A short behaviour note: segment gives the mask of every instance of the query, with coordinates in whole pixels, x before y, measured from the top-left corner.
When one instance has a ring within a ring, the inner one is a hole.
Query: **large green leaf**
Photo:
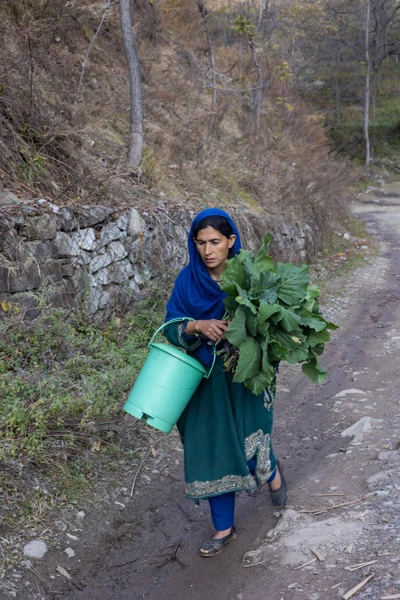
[[[318,286],[309,286],[305,297],[305,302],[304,306],[308,311],[312,311],[316,301],[320,294],[320,290]]]
[[[291,332],[297,329],[302,320],[300,316],[296,314],[292,311],[282,306],[281,305],[280,310],[282,317],[279,322],[283,329],[288,332]]]
[[[304,326],[306,326],[318,332],[324,330],[326,327],[326,323],[325,319],[321,316],[313,315],[314,316],[304,317],[300,317],[300,324]]]
[[[317,358],[315,358],[310,361],[302,365],[302,369],[305,374],[315,383],[322,383],[326,380],[328,373],[324,371],[319,362]]]
[[[270,271],[263,271],[260,275],[258,282],[251,287],[250,293],[256,295],[261,295],[263,300],[271,302],[270,298],[273,298],[273,303],[276,299],[276,294],[278,287],[279,276]]]
[[[282,330],[275,330],[274,335],[275,340],[279,343],[282,349],[288,353],[295,350],[302,341],[299,336],[292,335]]]
[[[234,379],[235,382],[244,382],[245,380],[255,376],[259,371],[261,360],[261,349],[260,345],[254,337],[247,337],[247,339],[240,345],[239,358],[236,368]]]
[[[266,337],[269,331],[270,327],[270,323],[268,322],[261,323],[257,321],[257,334],[262,337]]]
[[[278,297],[277,295],[277,291],[278,287],[277,286],[274,288],[269,288],[264,291],[260,296],[260,300],[266,302],[270,303],[272,304],[276,302]]]
[[[268,357],[270,364],[274,364],[280,362],[278,361],[284,360],[289,352],[282,347],[275,339],[271,339],[270,343],[268,347]]]
[[[270,270],[274,268],[274,260],[268,253],[269,242],[271,241],[273,235],[268,234],[264,239],[261,247],[259,251],[256,255],[254,260],[255,264],[261,271],[265,271]]]
[[[255,263],[253,258],[247,258],[243,261],[243,265],[246,271],[248,276],[250,276],[250,281],[249,285],[254,286],[258,285],[261,276],[261,272],[259,268]]]
[[[230,315],[231,316],[233,316],[233,314],[236,310],[239,305],[236,301],[234,296],[228,295],[224,300],[224,304],[226,308]]]
[[[255,269],[254,264],[254,258],[253,254],[249,251],[241,249],[239,255],[237,255],[238,260],[240,261],[243,266],[245,270],[246,276],[246,282],[244,286],[240,286],[250,290],[252,283],[252,279],[257,273],[253,270]]]
[[[264,371],[260,371],[253,377],[245,380],[244,384],[255,394],[258,395],[262,393],[266,388],[271,386],[275,373],[274,369],[271,365],[271,369],[266,373]]]
[[[307,265],[303,265],[298,267],[291,263],[276,263],[276,271],[280,276],[280,280],[277,293],[278,298],[289,305],[293,305],[305,298],[307,291],[307,287],[309,282],[308,269]]]
[[[308,348],[301,346],[299,346],[293,351],[288,354],[285,359],[289,364],[297,364],[297,363],[305,361],[309,359],[309,352]]]
[[[307,342],[308,340],[309,345],[322,344],[327,343],[330,339],[330,335],[329,333],[326,329],[319,332],[317,332],[313,330],[311,330],[307,332],[307,330],[304,332],[307,337]]]
[[[254,337],[257,335],[257,317],[249,308],[245,307],[246,315],[246,328],[249,334],[250,335]]]
[[[312,353],[313,351],[315,355],[322,355],[322,354],[324,351],[324,345],[322,344],[319,344],[312,346]],[[310,348],[310,352],[311,354],[311,350]],[[309,357],[312,358],[312,356]]]
[[[237,291],[237,285],[245,289],[246,283],[246,271],[243,265],[237,255],[227,261],[227,266],[221,277],[221,289],[228,294],[232,295],[236,295]]]
[[[238,304],[248,307],[255,316],[257,313],[257,309],[256,307],[248,296],[247,291],[244,289],[240,288],[240,286],[237,286],[237,290],[238,294],[235,299]]]
[[[236,347],[239,347],[246,338],[247,335],[246,330],[246,310],[243,306],[239,306],[236,311],[234,317],[230,323],[226,332],[226,337],[231,344]]]
[[[251,252],[247,250],[241,249],[239,255],[237,255],[238,260],[243,264],[246,260],[250,260],[252,262],[254,261],[254,257],[252,253]]]
[[[257,316],[259,323],[261,323],[267,321],[273,314],[277,313],[281,314],[281,309],[280,305],[276,304],[270,304],[267,302],[261,302],[259,307]]]

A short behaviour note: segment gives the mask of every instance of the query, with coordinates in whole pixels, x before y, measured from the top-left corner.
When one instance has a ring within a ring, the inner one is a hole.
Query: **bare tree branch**
[[[101,29],[105,19],[108,13],[108,11],[112,4],[115,4],[115,2],[112,3],[111,0],[107,0],[106,6],[100,22],[98,27],[93,37],[90,42],[85,58],[82,65],[82,69],[77,91],[75,97],[74,106],[74,110],[75,110],[79,97],[79,96],[83,82],[84,75],[86,67],[92,47]]]

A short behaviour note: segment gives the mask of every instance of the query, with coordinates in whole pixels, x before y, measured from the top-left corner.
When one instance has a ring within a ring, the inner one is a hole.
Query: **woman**
[[[234,522],[235,493],[243,490],[251,493],[268,481],[273,506],[280,508],[286,504],[287,489],[285,480],[273,453],[271,439],[273,419],[272,400],[268,390],[257,396],[242,384],[233,382],[232,374],[223,370],[223,361],[218,357],[209,379],[203,379],[177,424],[184,448],[186,492],[187,497],[196,501],[208,498],[215,534],[202,545],[200,552],[203,557],[214,556],[236,537]],[[182,317],[182,321],[165,327],[165,335],[170,342],[185,349],[208,369],[212,366],[214,350],[224,338],[228,325],[223,318],[225,312],[224,299],[226,295],[220,288],[220,282],[228,258],[238,253],[241,247],[240,237],[235,224],[227,213],[219,209],[207,209],[196,216],[192,224],[188,239],[190,261],[177,278],[167,308],[166,321]]]

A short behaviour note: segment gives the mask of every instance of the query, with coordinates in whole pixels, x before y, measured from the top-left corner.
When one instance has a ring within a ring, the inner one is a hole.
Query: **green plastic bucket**
[[[150,351],[135,383],[123,408],[131,415],[144,421],[153,427],[166,433],[170,432],[178,420],[203,378],[209,376],[215,361],[214,353],[214,362],[208,374],[200,362],[175,347],[162,343],[153,343],[154,337],[164,327],[173,322],[182,321],[182,319],[174,319],[162,325],[154,334],[149,344]]]

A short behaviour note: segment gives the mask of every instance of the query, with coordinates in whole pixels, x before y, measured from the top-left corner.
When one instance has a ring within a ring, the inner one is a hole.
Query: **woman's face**
[[[209,270],[214,270],[225,265],[229,253],[229,249],[233,246],[236,239],[236,235],[232,235],[228,238],[210,225],[205,228],[200,230],[197,234],[197,238],[194,240],[201,258]]]

